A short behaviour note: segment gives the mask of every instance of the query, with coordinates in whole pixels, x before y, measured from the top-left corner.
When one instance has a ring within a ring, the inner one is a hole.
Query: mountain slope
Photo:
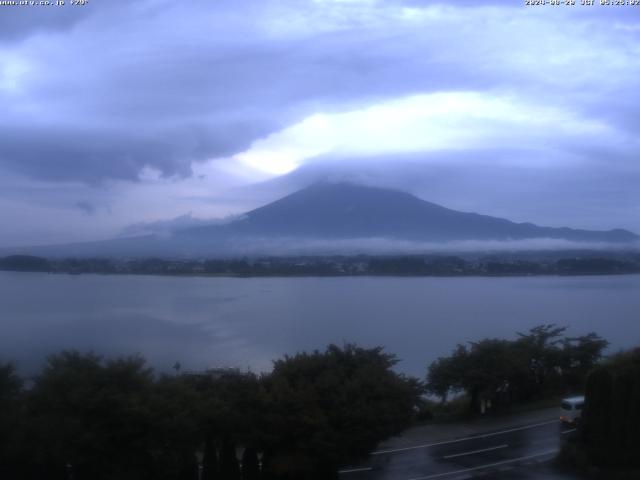
[[[479,241],[498,241],[536,239],[553,239],[573,242],[589,247],[599,244],[616,244],[622,246],[634,246],[640,237],[626,230],[594,231],[565,228],[540,227],[529,223],[515,223],[504,219],[473,213],[459,212],[425,201],[405,192],[345,183],[318,183],[247,213],[239,219],[229,223],[187,228],[168,234],[121,238],[106,241],[11,249],[4,249],[0,255],[25,254],[60,257],[217,257],[261,254],[369,253],[382,251],[371,249],[371,239],[398,240],[392,250],[399,254],[410,244],[414,250],[423,244],[422,250],[439,243],[470,240]],[[509,244],[504,244],[503,249],[509,249]]]
[[[345,183],[319,183],[298,191],[281,199],[247,213],[242,220],[221,227],[199,227],[183,232],[192,235],[221,234],[237,236],[334,239],[346,239],[378,237],[407,240],[436,242],[458,240],[499,240],[541,238],[551,238],[582,242],[628,242],[637,240],[638,236],[625,230],[593,231],[562,228],[541,227],[528,223],[515,223],[504,219],[473,213],[458,212],[420,199],[405,192]]]

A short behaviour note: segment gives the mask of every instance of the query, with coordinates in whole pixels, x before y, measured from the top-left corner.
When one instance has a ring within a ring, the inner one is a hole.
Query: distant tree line
[[[548,258],[534,259],[503,257],[496,255],[470,260],[455,256],[411,255],[389,256],[321,256],[183,260],[155,258],[121,260],[102,258],[76,258],[50,259],[27,255],[14,255],[0,258],[0,270],[33,272],[78,273],[177,275],[250,276],[354,276],[369,275],[392,276],[468,276],[583,275],[640,273],[640,254],[615,254],[609,257],[586,256],[571,258]]]
[[[397,359],[380,348],[366,349],[348,344],[341,347],[331,345],[324,352],[302,353],[277,360],[271,373],[260,376],[231,370],[214,370],[197,373],[180,372],[156,375],[140,357],[104,359],[94,355],[68,351],[49,357],[43,369],[33,379],[20,378],[11,364],[0,364],[0,477],[4,480],[86,480],[177,480],[336,479],[339,466],[367,453],[381,440],[398,433],[412,422],[421,392],[421,383],[392,371]]]
[[[483,413],[486,409],[527,401],[553,393],[559,394],[583,389],[586,376],[599,361],[608,342],[594,333],[576,337],[563,336],[567,328],[548,324],[534,327],[526,333],[519,333],[516,340],[488,339],[457,346],[449,357],[440,357],[428,367],[426,390],[446,401],[448,395],[464,393],[469,397],[472,411]]]

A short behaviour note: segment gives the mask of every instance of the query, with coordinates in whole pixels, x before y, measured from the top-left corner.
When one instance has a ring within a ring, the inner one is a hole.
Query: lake
[[[0,360],[14,360],[23,374],[37,370],[46,355],[64,349],[92,350],[105,355],[141,353],[159,370],[166,370],[179,361],[185,370],[212,367],[236,367],[258,371],[269,371],[273,359],[302,350],[322,349],[329,343],[353,342],[366,347],[381,345],[401,359],[397,370],[424,378],[427,364],[439,356],[449,354],[456,344],[488,337],[513,338],[520,332],[542,323],[554,323],[569,327],[568,333],[578,335],[594,331],[611,342],[611,350],[640,344],[640,275],[576,277],[430,278],[364,277],[320,278],[229,278],[80,275],[0,272]]]

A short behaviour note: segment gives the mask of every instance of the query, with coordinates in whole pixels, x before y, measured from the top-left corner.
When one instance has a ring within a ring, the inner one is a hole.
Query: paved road
[[[372,453],[367,461],[362,464],[346,467],[341,472],[341,480],[429,480],[434,479],[449,480],[467,478],[492,472],[492,478],[553,478],[572,478],[550,473],[548,465],[544,474],[536,475],[535,471],[540,469],[542,464],[553,458],[559,449],[561,440],[574,429],[560,426],[557,417],[548,420],[497,430],[488,431],[444,441],[418,443],[397,448],[382,449]]]

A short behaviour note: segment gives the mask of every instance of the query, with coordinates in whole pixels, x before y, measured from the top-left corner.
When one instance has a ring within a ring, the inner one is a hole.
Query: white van
[[[572,424],[576,424],[580,419],[585,400],[584,401],[584,396],[575,396],[562,399],[561,404],[561,410],[560,421],[564,423]]]

